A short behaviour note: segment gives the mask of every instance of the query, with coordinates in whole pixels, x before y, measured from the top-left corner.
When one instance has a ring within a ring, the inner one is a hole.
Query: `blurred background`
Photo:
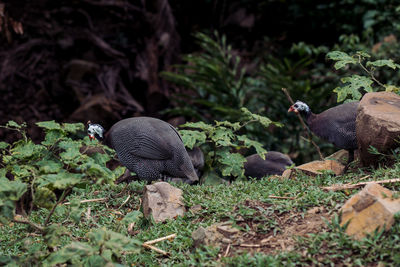
[[[40,131],[33,124],[38,121],[53,120],[60,122],[97,122],[108,128],[115,122],[124,118],[143,115],[161,118],[176,126],[187,121],[237,120],[240,106],[284,124],[283,128],[272,127],[266,131],[255,126],[248,129],[248,135],[264,144],[266,149],[287,153],[297,163],[317,159],[318,155],[308,141],[301,137],[304,133],[296,117],[286,112],[290,104],[280,89],[286,87],[294,99],[304,100],[316,114],[338,103],[332,90],[339,86],[344,72],[357,72],[357,69],[334,71],[333,62],[325,60],[329,51],[338,50],[350,53],[365,51],[377,59],[390,58],[399,64],[400,2],[388,0],[340,0],[336,1],[262,0],[136,0],[68,0],[64,1],[42,0],[14,0],[0,2],[0,125],[10,120],[28,123],[28,131],[34,140],[40,140]],[[400,77],[398,71],[382,71],[375,73],[376,77],[386,83],[398,84]],[[10,142],[17,139],[13,134],[0,128],[0,139]],[[333,145],[317,140],[325,156],[334,151]]]

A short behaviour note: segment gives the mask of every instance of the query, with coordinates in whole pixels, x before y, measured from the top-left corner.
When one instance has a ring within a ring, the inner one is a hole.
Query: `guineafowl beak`
[[[90,139],[91,140],[95,140],[96,139],[94,135],[88,135]]]
[[[294,105],[290,106],[290,109],[289,107],[288,112],[295,112],[297,115],[298,112],[299,111],[292,106]]]

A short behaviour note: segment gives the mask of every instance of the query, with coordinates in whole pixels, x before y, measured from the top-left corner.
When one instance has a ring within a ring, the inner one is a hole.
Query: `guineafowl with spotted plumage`
[[[101,125],[88,123],[88,134],[91,139],[105,140],[105,144],[113,148],[116,152],[121,163],[131,171],[135,172],[140,179],[150,181],[161,179],[182,178],[185,182],[190,183],[198,181],[198,177],[180,136],[174,127],[168,123],[158,119],[149,117],[136,117],[122,120],[113,125],[107,134]]]
[[[348,161],[345,170],[347,170],[349,163],[354,160],[354,151],[358,148],[356,136],[356,120],[359,101],[341,104],[326,110],[319,114],[312,113],[308,105],[300,101],[298,101],[290,107],[288,111],[303,114],[309,127],[312,132],[319,137],[335,145],[336,147],[347,150],[349,153]]]

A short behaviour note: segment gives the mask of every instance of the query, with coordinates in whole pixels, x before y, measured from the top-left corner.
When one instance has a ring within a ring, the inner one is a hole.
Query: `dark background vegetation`
[[[378,58],[391,58],[399,63],[400,52],[397,40],[400,29],[400,6],[398,1],[384,0],[297,1],[251,0],[200,0],[196,1],[178,0],[74,0],[60,1],[44,0],[26,1],[25,0],[1,1],[0,10],[1,33],[0,56],[0,125],[10,120],[28,123],[31,136],[36,140],[40,132],[33,126],[36,121],[53,120],[61,122],[85,122],[89,120],[101,123],[107,128],[120,119],[142,115],[158,117],[177,125],[189,120],[216,120],[235,119],[227,108],[246,107],[250,110],[286,124],[282,129],[271,128],[268,132],[250,128],[249,133],[265,144],[266,148],[288,153],[297,163],[317,157],[309,143],[300,138],[302,128],[294,117],[287,114],[288,102],[280,89],[286,86],[294,99],[305,100],[316,113],[336,104],[336,97],[331,91],[339,85],[340,73],[333,71],[332,63],[325,60],[326,52],[333,50],[352,52],[363,50]],[[226,36],[225,55],[231,55],[227,63],[212,56],[202,68],[188,69],[195,63],[184,59],[183,55],[207,55],[207,48],[211,49],[211,54],[218,52],[218,47],[210,48],[207,37],[223,47],[222,36]],[[192,89],[172,74],[192,74],[203,68],[203,84],[197,78],[190,80]],[[386,83],[396,83],[400,77],[393,72],[376,74]],[[15,141],[15,135],[0,128],[0,140]],[[331,146],[320,142],[325,153],[333,152]],[[236,93],[231,85],[240,82],[240,90]],[[241,59],[234,72],[234,57]],[[216,92],[201,91],[211,86]],[[213,68],[228,71],[212,72]],[[173,64],[183,64],[179,68]],[[201,32],[206,35],[194,35]]]

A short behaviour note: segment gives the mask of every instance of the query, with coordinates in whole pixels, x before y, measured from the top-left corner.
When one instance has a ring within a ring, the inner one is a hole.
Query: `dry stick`
[[[150,245],[143,243],[142,246],[149,249],[153,250],[166,256],[167,254],[168,256],[168,252],[165,251],[151,245]]]
[[[392,179],[376,181],[363,182],[355,184],[349,184],[339,185],[341,184],[325,187],[320,187],[324,190],[329,191],[336,191],[348,189],[351,189],[374,183],[379,184],[384,184],[389,183],[400,182],[400,178],[395,178],[397,179]]]
[[[156,239],[149,241],[144,242],[144,244],[145,244],[149,245],[154,244],[167,239],[172,239],[176,237],[176,234],[172,234],[170,235]]]
[[[312,139],[312,135],[313,135],[308,129],[308,128],[304,122],[300,114],[298,113],[296,113],[296,114],[302,125],[307,135],[309,140],[314,146],[316,148],[321,160],[324,160],[324,158],[318,146]],[[282,88],[282,90],[291,104],[292,105],[295,103],[289,94],[286,88]]]
[[[79,202],[81,203],[83,203],[96,202],[105,201],[109,199],[107,198],[98,198],[96,199],[83,200]],[[68,202],[66,202],[62,204],[66,205],[70,205],[72,203]]]
[[[262,246],[259,244],[241,244],[238,246],[245,247],[254,248],[258,248]]]
[[[12,221],[16,223],[27,224],[39,231],[42,232],[44,231],[44,228],[43,227],[28,220],[24,219],[13,219]]]
[[[228,257],[227,256],[229,252],[230,248],[231,245],[229,243],[225,252],[224,257]]]

